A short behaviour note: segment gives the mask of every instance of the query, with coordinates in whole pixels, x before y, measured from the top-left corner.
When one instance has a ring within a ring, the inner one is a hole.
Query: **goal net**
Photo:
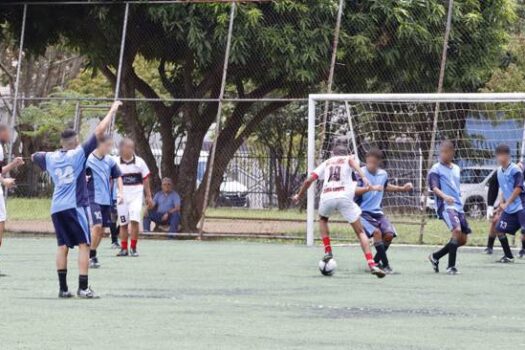
[[[524,142],[525,94],[510,93],[506,94],[479,93],[475,94],[331,94],[309,95],[308,162],[309,172],[318,164],[329,157],[334,145],[343,145],[364,164],[366,153],[373,148],[379,148],[383,153],[383,168],[387,171],[390,184],[401,185],[411,181],[415,189],[409,193],[384,193],[383,210],[390,217],[397,229],[400,243],[405,239],[414,241],[413,234],[420,237],[441,236],[445,227],[437,222],[434,212],[433,195],[427,189],[426,179],[428,167],[438,160],[438,147],[441,140],[448,139],[454,142],[456,149],[455,161],[461,168],[461,191],[465,210],[471,219],[482,219],[485,215],[487,204],[486,182],[496,168],[493,151],[500,142],[509,145],[517,162],[522,158]],[[307,244],[312,245],[317,234],[316,219],[321,183],[308,192],[307,229]],[[335,218],[330,221],[332,238],[345,240],[355,237],[350,227],[341,219]]]

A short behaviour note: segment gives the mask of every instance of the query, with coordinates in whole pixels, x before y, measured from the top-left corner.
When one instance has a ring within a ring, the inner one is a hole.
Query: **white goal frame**
[[[439,103],[452,102],[491,103],[525,103],[525,93],[418,93],[414,94],[410,93],[402,94],[310,94],[308,100],[308,142],[307,157],[308,173],[310,173],[315,169],[316,159],[316,107],[317,103],[328,102],[376,102],[435,103],[438,109]],[[313,186],[308,190],[307,199],[307,223],[306,242],[307,246],[314,246],[315,218],[315,187]],[[522,140],[521,154],[525,154],[525,130]]]

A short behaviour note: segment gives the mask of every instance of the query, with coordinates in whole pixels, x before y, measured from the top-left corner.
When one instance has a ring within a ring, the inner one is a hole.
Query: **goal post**
[[[332,147],[343,144],[363,162],[365,152],[372,148],[380,148],[385,156],[384,163],[390,179],[398,184],[412,182],[416,190],[409,194],[385,194],[384,208],[388,215],[394,216],[403,228],[411,226],[422,234],[431,212],[432,198],[426,198],[426,176],[429,164],[437,161],[437,147],[441,139],[450,139],[456,143],[456,160],[463,169],[462,179],[468,186],[464,206],[474,218],[480,218],[486,208],[486,198],[483,194],[484,175],[495,170],[493,151],[497,144],[506,143],[512,148],[514,161],[522,160],[525,149],[525,93],[423,93],[383,94],[310,94],[308,102],[308,173],[312,171],[318,163],[328,158]],[[316,235],[316,213],[320,184],[309,189],[307,197],[307,227],[306,242],[308,246],[313,246]],[[349,239],[350,230],[342,228],[343,222],[331,226],[331,235],[336,239]],[[432,232],[427,234],[440,234]]]

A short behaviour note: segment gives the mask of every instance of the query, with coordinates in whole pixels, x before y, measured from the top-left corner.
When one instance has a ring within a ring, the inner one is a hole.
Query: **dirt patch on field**
[[[214,218],[206,220],[204,229],[206,233],[227,236],[231,235],[234,236],[267,236],[271,237],[290,236],[299,236],[299,233],[306,230],[305,222],[295,221],[264,220],[242,219],[222,219]],[[5,224],[7,232],[20,233],[47,234],[54,234],[54,229],[51,221],[43,220],[29,220],[27,221],[9,221]]]

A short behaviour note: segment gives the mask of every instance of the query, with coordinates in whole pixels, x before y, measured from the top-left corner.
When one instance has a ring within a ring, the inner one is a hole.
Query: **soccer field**
[[[513,265],[494,264],[497,256],[488,257],[475,250],[459,250],[459,264],[462,274],[458,276],[435,275],[425,259],[432,248],[391,247],[391,262],[398,273],[380,280],[366,273],[362,255],[357,247],[335,247],[338,269],[334,277],[322,277],[316,268],[322,254],[322,250],[296,245],[232,242],[140,241],[140,258],[117,258],[104,240],[100,250],[102,268],[90,271],[90,283],[102,298],[95,300],[60,300],[55,297],[58,291],[54,263],[55,241],[50,238],[6,238],[2,247],[0,287],[0,349],[13,349],[307,349],[479,349],[525,347],[522,329],[525,318],[519,297],[522,291],[525,263],[519,261]],[[77,288],[76,251],[71,254],[69,277],[70,290]]]

